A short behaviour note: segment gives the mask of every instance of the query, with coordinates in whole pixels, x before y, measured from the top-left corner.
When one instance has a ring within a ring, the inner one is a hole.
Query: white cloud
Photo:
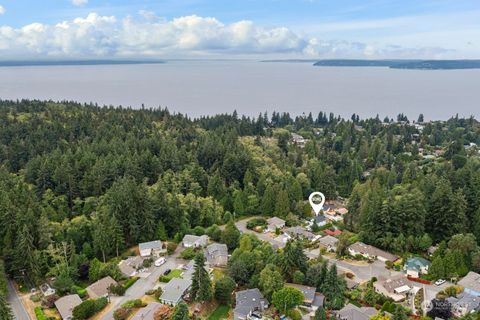
[[[6,10],[5,9],[1,4],[0,7],[0,15],[1,15],[5,14]]]
[[[285,27],[276,27],[268,28],[257,25],[251,21],[241,21],[225,24],[213,17],[185,16],[167,20],[161,19],[151,12],[141,11],[138,16],[119,19],[113,16],[101,16],[95,13],[53,25],[34,23],[18,28],[6,26],[0,27],[0,56],[12,58],[46,57],[75,58],[118,57],[145,57],[160,58],[178,56],[219,55],[236,55],[318,57],[387,57],[392,54],[407,56],[411,51],[417,54],[445,53],[444,49],[431,48],[425,51],[421,48],[414,49],[383,46],[345,41],[328,41],[300,35]]]
[[[83,6],[87,4],[88,2],[88,0],[73,0],[71,1],[73,5],[78,6]]]

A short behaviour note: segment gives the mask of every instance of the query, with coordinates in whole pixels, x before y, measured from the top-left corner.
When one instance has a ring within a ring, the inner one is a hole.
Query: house
[[[228,259],[228,249],[226,245],[224,244],[213,243],[205,248],[204,252],[207,262],[212,266],[220,267],[224,267],[227,265]]]
[[[391,298],[396,302],[403,301],[407,296],[413,288],[413,287],[406,277],[400,275],[398,276],[381,280],[380,279],[374,283],[374,287],[376,291],[385,295]]]
[[[429,261],[421,257],[412,257],[407,260],[405,265],[404,268],[407,274],[408,275],[415,278],[419,278],[420,276],[421,275],[428,274],[428,270],[431,264]]]
[[[305,239],[310,241],[314,241],[319,237],[314,234],[308,231],[302,227],[297,226],[295,227],[291,227],[285,230],[285,233],[289,235],[290,237],[295,238]]]
[[[303,304],[306,307],[311,308],[314,312],[319,307],[323,307],[324,302],[325,298],[322,294],[316,292],[316,288],[303,285],[296,284],[290,283],[288,283],[284,286],[294,288],[298,290],[302,293],[304,297]]]
[[[285,220],[281,219],[277,217],[272,217],[268,219],[267,220],[267,225],[268,223],[267,231],[271,232],[275,232],[278,229],[283,229],[285,226]]]
[[[114,279],[109,276],[106,277],[101,279],[92,284],[86,288],[86,290],[88,294],[91,299],[97,299],[103,297],[107,297],[109,293],[109,290],[108,290],[111,285],[117,285],[117,283]]]
[[[348,209],[343,207],[339,208],[335,211],[339,214],[343,216],[344,215],[348,213]]]
[[[262,312],[268,308],[268,301],[264,298],[262,294],[258,288],[254,288],[236,292],[235,295],[236,305],[234,311],[234,320],[242,320],[249,319],[253,312],[257,311]]]
[[[463,317],[469,314],[480,310],[480,297],[471,295],[465,292],[460,294],[456,297],[450,297],[446,300],[451,304],[451,308],[452,314],[456,317]]]
[[[458,285],[460,285],[464,288],[464,292],[470,295],[477,296],[475,297],[480,297],[480,274],[471,271],[463,278],[458,282]]]
[[[325,203],[322,208],[325,214],[330,215],[335,215],[336,213],[336,205],[332,203]]]
[[[160,240],[156,240],[154,241],[147,242],[143,243],[140,243],[139,246],[140,256],[145,257],[154,256],[158,256],[162,253],[166,253],[166,249],[163,248],[163,244]]]
[[[120,261],[119,265],[118,263],[119,268],[123,275],[127,277],[132,277],[136,275],[137,274],[137,270],[141,268],[143,266],[144,258],[143,258],[139,256],[133,256],[135,257],[130,257],[124,260]]]
[[[319,214],[312,218],[309,223],[309,226],[311,226],[315,223],[317,226],[321,227],[326,225],[327,223],[327,219],[324,214]]]
[[[324,231],[327,235],[334,236],[334,237],[338,236],[342,234],[342,231],[338,229],[333,230],[327,229],[328,230],[324,230]]]
[[[334,311],[334,315],[336,319],[341,320],[368,320],[373,316],[377,314],[378,312],[375,308],[371,307],[358,307],[352,304],[347,304],[345,307],[338,311]]]
[[[300,135],[295,133],[291,133],[292,138],[292,142],[296,145],[297,145],[302,148],[305,146],[306,139],[304,139],[304,137]]]
[[[207,246],[209,239],[210,238],[206,235],[199,236],[193,235],[185,235],[182,241],[183,246],[187,248],[192,248],[203,247]]]
[[[40,286],[40,290],[44,297],[47,297],[55,294],[56,292],[57,291],[48,284],[49,283],[45,283]]]
[[[73,319],[73,310],[74,308],[82,303],[82,300],[78,294],[71,294],[73,295],[68,295],[60,298],[54,303],[60,315],[63,320],[69,320]]]
[[[436,246],[430,246],[427,250],[427,252],[429,256],[433,256],[433,255],[436,251],[438,249],[438,245],[434,245]]]
[[[384,262],[388,261],[393,262],[399,259],[399,257],[370,245],[368,245],[362,242],[357,242],[348,247],[348,251],[350,255],[355,256],[360,255],[368,259],[377,259]]]
[[[145,307],[140,309],[130,320],[155,320],[154,315],[157,310],[162,306],[162,304],[157,302],[151,302]]]
[[[176,305],[183,300],[192,284],[192,280],[189,279],[173,278],[167,284],[163,290],[163,292],[159,299],[162,303],[170,305]]]
[[[338,239],[332,236],[328,235],[319,239],[320,246],[325,248],[327,251],[331,252],[335,252],[337,247]]]

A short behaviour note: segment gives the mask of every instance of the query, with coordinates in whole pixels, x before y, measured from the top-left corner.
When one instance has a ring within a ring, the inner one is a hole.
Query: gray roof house
[[[157,309],[158,310],[162,305],[163,304],[156,302],[151,302],[145,307],[140,309],[130,320],[154,320],[154,315]]]
[[[139,248],[140,254],[142,257],[146,257],[154,255],[158,255],[161,253],[166,252],[166,249],[163,249],[163,245],[161,241],[159,240],[154,240],[156,241],[152,241],[139,244]]]
[[[451,304],[452,308],[452,312],[454,316],[459,317],[463,317],[469,314],[480,310],[480,297],[474,296],[464,292],[460,294],[456,297],[450,297],[446,300]]]
[[[135,257],[130,257],[124,260],[120,261],[119,265],[118,263],[119,268],[123,275],[124,275],[128,277],[132,277],[136,275],[137,274],[137,270],[141,268],[143,264],[144,258],[143,258],[139,256],[133,256]]]
[[[205,248],[204,252],[207,262],[212,266],[223,267],[227,265],[228,259],[228,249],[226,245],[224,244],[213,243]]]
[[[458,282],[458,284],[464,287],[464,292],[474,296],[480,297],[480,274],[471,271],[463,278]]]
[[[292,237],[295,238],[301,238],[312,241],[316,239],[317,237],[316,235],[308,231],[302,227],[298,226],[294,227],[291,227],[285,230],[285,234],[286,233]]]
[[[413,287],[410,281],[404,276],[400,275],[395,277],[384,279],[380,279],[373,284],[377,292],[379,292],[391,298],[396,302],[404,300],[406,296],[410,291]]]
[[[262,312],[268,308],[268,302],[263,296],[259,289],[255,288],[236,292],[236,305],[234,311],[234,320],[244,320],[248,318],[254,311],[258,311]]]
[[[193,235],[185,235],[182,241],[183,246],[186,247],[203,247],[207,246],[209,239],[210,238],[206,235],[199,236]]]
[[[117,285],[117,283],[114,279],[109,276],[106,277],[101,279],[87,287],[86,290],[88,294],[91,299],[97,299],[99,298],[108,296],[109,293],[108,288],[112,285]]]
[[[63,320],[69,320],[73,319],[73,310],[74,308],[82,303],[82,300],[78,294],[72,294],[74,295],[69,295],[62,297],[56,301],[55,300],[55,305],[60,315]]]
[[[340,310],[334,312],[335,318],[339,320],[368,320],[373,316],[377,314],[378,312],[375,308],[369,307],[358,307],[352,304],[349,304]]]
[[[268,219],[267,220],[268,228],[267,230],[271,232],[275,232],[277,228],[278,229],[283,229],[285,226],[285,220],[282,219],[277,217],[272,217]]]
[[[339,240],[332,236],[328,235],[319,239],[320,246],[324,247],[325,248],[329,251],[336,251],[336,247]]]
[[[382,250],[373,246],[366,244],[362,242],[356,242],[348,247],[348,251],[350,255],[354,256],[359,255],[369,259],[377,259],[384,262],[389,261],[394,262],[400,258],[395,255]]]
[[[325,297],[321,294],[316,292],[316,288],[303,285],[295,284],[291,283],[287,283],[286,282],[285,287],[289,287],[294,288],[298,290],[303,294],[304,298],[303,305],[307,307],[309,307],[316,310],[318,307],[323,306],[324,301]]]
[[[162,294],[159,299],[162,303],[171,305],[175,305],[179,303],[184,297],[191,286],[192,282],[190,279],[172,278],[167,284],[164,289]]]

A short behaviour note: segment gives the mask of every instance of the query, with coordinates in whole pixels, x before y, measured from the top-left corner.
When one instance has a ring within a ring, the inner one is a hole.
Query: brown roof
[[[114,279],[109,276],[106,277],[101,279],[87,287],[86,289],[90,298],[94,299],[106,296],[108,295],[108,289],[112,284],[116,286],[117,283]]]
[[[73,314],[73,310],[74,308],[82,303],[82,301],[78,294],[74,294],[72,295],[68,295],[61,298],[56,301],[55,300],[55,305],[58,311],[62,318],[63,319],[71,319]]]
[[[393,262],[399,259],[399,257],[395,255],[382,250],[373,246],[365,244],[366,243],[361,242],[357,242],[348,247],[355,251],[364,254],[366,254],[372,257],[381,257],[385,259]]]

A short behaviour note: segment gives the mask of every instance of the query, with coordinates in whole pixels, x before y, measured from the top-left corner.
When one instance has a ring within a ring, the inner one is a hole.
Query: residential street
[[[18,296],[16,291],[11,280],[9,280],[7,284],[8,292],[8,302],[10,305],[12,309],[15,319],[20,320],[29,320],[31,319],[24,307],[19,296]]]

